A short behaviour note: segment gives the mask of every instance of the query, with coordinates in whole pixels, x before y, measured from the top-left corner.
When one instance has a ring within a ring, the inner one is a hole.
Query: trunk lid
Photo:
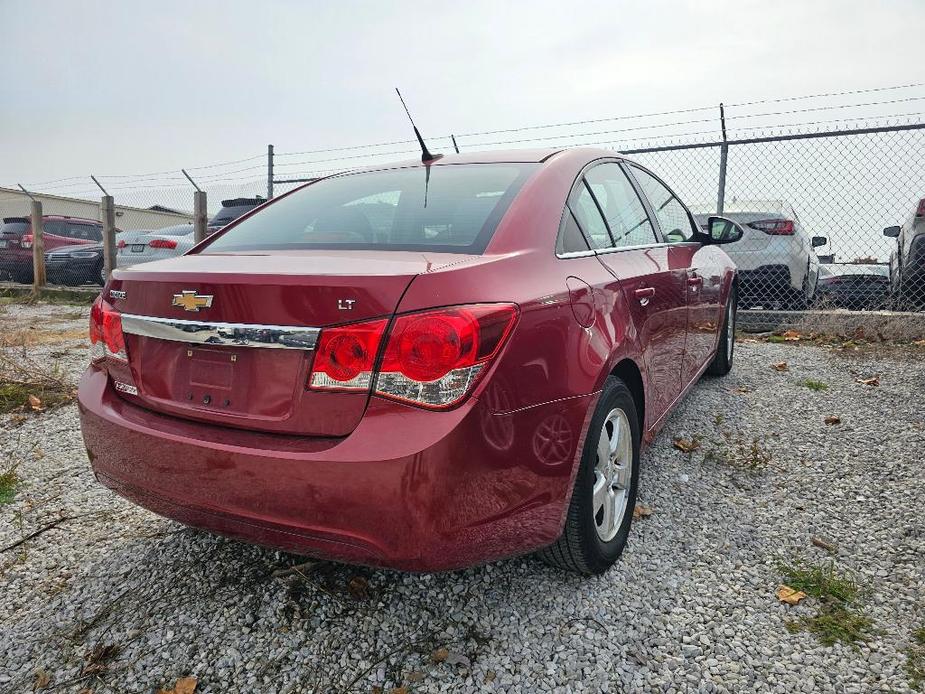
[[[153,410],[177,416],[250,429],[314,436],[346,436],[356,427],[366,408],[368,392],[316,392],[306,388],[314,354],[299,337],[270,337],[271,330],[286,327],[319,328],[392,315],[414,276],[476,257],[460,254],[362,251],[297,251],[262,255],[227,254],[191,255],[148,263],[115,272],[106,299],[122,314],[129,364],[122,376],[113,372],[114,380],[130,379],[138,394],[117,387],[121,395]],[[237,339],[204,338],[203,325],[234,324],[226,332]],[[247,326],[251,340],[241,340],[241,326]],[[255,345],[264,339],[275,341],[271,347]]]

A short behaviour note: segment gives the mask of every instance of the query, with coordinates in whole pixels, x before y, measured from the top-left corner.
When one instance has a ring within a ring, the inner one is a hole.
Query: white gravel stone
[[[96,483],[86,460],[74,404],[29,418],[19,426],[4,418],[0,450],[21,460],[23,484],[12,504],[0,507],[0,548],[64,515],[68,520],[0,557],[0,692],[31,692],[36,670],[46,671],[60,692],[151,692],[189,674],[199,678],[199,692],[363,692],[406,684],[411,673],[423,675],[411,692],[653,691],[672,692],[911,691],[903,670],[909,633],[925,623],[925,464],[924,351],[844,354],[815,346],[739,343],[734,371],[725,379],[703,379],[643,455],[640,499],[654,514],[635,523],[625,555],[606,576],[587,578],[564,574],[528,556],[448,574],[415,575],[322,563],[305,573],[310,581],[274,578],[272,572],[305,559],[193,531],[134,507]],[[785,620],[814,612],[810,604],[789,608],[775,600],[779,559],[823,560],[829,555],[809,543],[815,534],[837,544],[837,562],[857,572],[869,591],[866,608],[878,632],[858,650],[842,645],[824,647],[809,634],[787,632]],[[723,440],[720,429],[744,446],[757,440],[772,454],[769,464],[752,468],[706,456]],[[53,316],[71,308],[7,306],[2,325]],[[99,644],[120,647],[99,675],[82,677],[86,654]],[[700,435],[703,447],[689,456],[675,449],[672,438]],[[369,581],[369,599],[357,601],[346,588],[355,575]],[[76,348],[58,359],[77,376],[86,354]],[[431,662],[438,647],[448,648],[458,665]],[[807,377],[825,382],[829,389],[817,393],[799,384]],[[880,374],[880,387],[859,386],[855,377]],[[786,360],[790,371],[777,373],[769,364]],[[823,424],[829,413],[841,416],[841,426]]]

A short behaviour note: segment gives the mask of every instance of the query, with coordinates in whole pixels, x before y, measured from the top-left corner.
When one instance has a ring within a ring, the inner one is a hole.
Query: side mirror
[[[812,246],[813,248],[817,248],[826,245],[828,242],[827,237],[821,236],[813,236],[811,240]]]
[[[901,227],[899,226],[891,226],[883,229],[883,235],[887,237],[896,238],[900,235]]]
[[[744,229],[735,221],[719,216],[710,216],[707,221],[706,230],[707,234],[707,238],[706,242],[710,244],[724,244],[733,243],[741,240],[744,234]]]

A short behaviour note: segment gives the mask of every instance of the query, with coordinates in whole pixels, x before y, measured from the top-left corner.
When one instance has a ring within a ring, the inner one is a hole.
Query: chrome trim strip
[[[286,349],[314,350],[321,329],[310,327],[208,322],[123,314],[121,314],[122,332],[141,336],[173,341],[197,344]]]

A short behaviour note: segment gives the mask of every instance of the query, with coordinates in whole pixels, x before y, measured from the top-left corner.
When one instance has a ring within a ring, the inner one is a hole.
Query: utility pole
[[[274,193],[273,187],[274,183],[274,147],[272,144],[268,144],[267,155],[267,200],[272,200]]]

